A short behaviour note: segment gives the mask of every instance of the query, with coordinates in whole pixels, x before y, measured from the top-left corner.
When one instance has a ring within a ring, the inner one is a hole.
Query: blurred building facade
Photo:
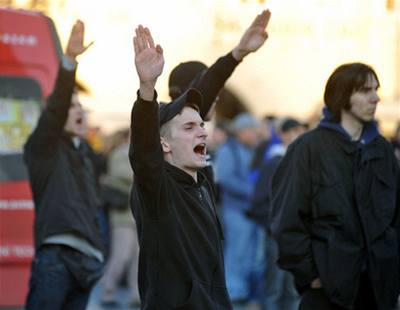
[[[385,132],[391,132],[400,117],[400,0],[185,0],[155,1],[141,2],[139,11],[135,1],[121,0],[99,2],[94,0],[79,1],[75,0],[0,0],[0,5],[42,10],[55,20],[62,40],[67,37],[70,25],[75,18],[82,18],[88,26],[88,36],[96,42],[80,66],[79,77],[86,82],[93,93],[83,100],[92,112],[90,116],[92,121],[108,130],[118,128],[128,123],[131,105],[138,83],[133,74],[133,67],[131,39],[134,26],[140,22],[148,25],[164,48],[166,60],[164,72],[157,86],[160,100],[167,100],[168,96],[166,76],[177,63],[192,59],[198,59],[210,64],[233,47],[238,37],[261,8],[269,7],[273,13],[269,28],[270,39],[260,52],[249,57],[228,84],[248,104],[248,109],[260,116],[267,114],[292,115],[306,120],[320,110],[325,82],[334,68],[345,62],[360,61],[368,63],[375,68],[381,80],[381,103],[376,114]],[[99,68],[99,63],[112,79],[93,72]],[[166,11],[173,12],[173,19]]]

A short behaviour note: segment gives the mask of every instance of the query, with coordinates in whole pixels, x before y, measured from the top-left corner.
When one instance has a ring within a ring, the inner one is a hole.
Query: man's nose
[[[377,91],[375,91],[373,95],[373,99],[372,97],[374,103],[377,104],[380,100],[380,99],[379,95]]]
[[[199,136],[204,137],[206,138],[208,135],[208,134],[205,128],[204,127],[200,127],[199,132]]]

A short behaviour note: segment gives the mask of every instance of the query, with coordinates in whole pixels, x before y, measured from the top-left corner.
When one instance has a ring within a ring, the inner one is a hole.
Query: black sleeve
[[[307,287],[318,275],[312,253],[311,244],[310,224],[311,214],[311,182],[310,151],[304,143],[300,145],[299,141],[296,142],[290,146],[287,153],[280,163],[272,179],[271,188],[272,209],[271,210],[271,231],[278,244],[279,252],[278,264],[283,269],[290,271],[294,276],[297,287],[302,288]]]
[[[256,146],[250,167],[250,168],[252,171],[258,169],[263,164],[266,150],[270,142],[269,140],[265,140],[267,141],[263,141]]]
[[[162,176],[164,169],[164,161],[162,147],[160,142],[159,121],[159,107],[156,98],[152,101],[146,101],[140,98],[138,93],[137,99],[133,107],[131,117],[131,138],[130,143],[129,158],[135,177],[135,182],[144,196],[146,207],[153,210],[149,210],[154,218],[158,217],[158,197],[160,193],[160,188],[162,181]]]
[[[233,57],[231,51],[230,53],[220,58],[209,68],[204,72],[200,74],[199,81],[192,86],[199,90],[203,97],[203,105],[200,113],[202,118],[205,118],[209,111],[212,105],[226,81],[231,75],[236,67],[240,63]]]
[[[69,71],[60,66],[54,88],[52,93],[49,97],[46,106],[39,119],[35,129],[28,139],[27,143],[25,146],[25,152],[27,152],[34,156],[40,156],[45,158],[51,156],[56,149],[55,145],[57,144],[63,132],[71,103],[71,99],[75,82],[75,71]]]

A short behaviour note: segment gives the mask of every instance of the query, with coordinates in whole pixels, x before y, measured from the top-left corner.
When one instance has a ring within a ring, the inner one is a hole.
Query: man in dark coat
[[[140,201],[134,210],[139,232],[140,251],[139,264],[139,288],[143,309],[232,309],[226,288],[222,250],[222,230],[216,211],[210,181],[200,170],[206,166],[206,134],[203,118],[210,108],[204,105],[201,93],[194,89],[189,89],[171,103],[158,105],[154,87],[158,77],[162,72],[164,62],[162,49],[159,45],[155,46],[149,30],[139,25],[134,39],[135,55],[135,62],[140,81],[140,89],[132,112],[130,160],[135,174],[135,193]],[[265,30],[269,17],[269,11],[263,11],[251,26],[251,34],[246,36],[246,42],[239,45],[243,56],[263,45],[267,37]]]
[[[93,165],[89,155],[89,146],[80,138],[86,131],[85,114],[75,94],[73,95],[75,84],[76,58],[88,48],[83,45],[84,33],[84,24],[78,20],[73,27],[57,78],[54,89],[39,119],[37,126],[28,139],[24,151],[24,158],[28,169],[35,207],[34,237],[35,241],[35,257],[32,263],[32,268],[29,293],[27,299],[26,309],[50,310],[63,309],[85,309],[89,298],[91,288],[102,273],[103,259],[102,243],[98,216],[100,204]]]
[[[204,101],[201,93],[194,89],[185,90],[172,103],[158,105],[154,88],[157,78],[161,74],[164,61],[161,47],[155,45],[148,29],[140,26],[137,30],[134,40],[135,52],[135,62],[140,81],[140,89],[132,113],[130,160],[135,174],[135,183],[132,192],[132,209],[137,223],[140,247],[139,266],[139,289],[143,309],[231,309],[231,304],[226,290],[222,246],[222,230],[215,208],[214,198],[209,177],[200,171],[206,164],[206,134],[203,120],[209,112],[216,95],[239,61],[248,54],[257,50],[267,39],[266,27],[270,16],[269,11],[263,11],[256,18],[244,35],[237,48],[217,65],[217,71],[210,70],[217,81],[208,94],[214,99]],[[222,70],[222,77],[214,74]]]
[[[377,93],[379,86],[378,77],[372,68],[362,63],[350,63],[338,67],[327,81],[324,97],[324,117],[317,128],[304,135],[291,145],[287,153],[277,169],[272,182],[272,230],[279,247],[279,266],[293,273],[297,288],[302,294],[300,309],[372,309],[387,310],[393,308],[399,293],[399,237],[400,173],[390,145],[379,133],[373,118],[380,98]]]

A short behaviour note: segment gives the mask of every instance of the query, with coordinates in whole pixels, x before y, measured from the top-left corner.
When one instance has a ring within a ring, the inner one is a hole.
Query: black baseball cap
[[[306,124],[303,123],[296,119],[288,117],[283,120],[280,126],[280,131],[282,132],[286,132],[294,128],[299,127],[306,127]]]
[[[198,80],[202,73],[202,72],[206,71],[208,67],[205,64],[198,61],[190,61],[181,63],[172,70],[170,74],[168,83],[169,87],[169,93],[170,97],[174,99],[180,95],[186,90],[191,87],[196,87],[196,80]]]
[[[169,103],[160,103],[159,110],[159,120],[160,128],[164,124],[169,121],[182,111],[185,106],[189,104],[194,104],[201,110],[203,99],[201,93],[197,90],[193,88],[190,88],[184,92],[184,93],[174,100]]]

